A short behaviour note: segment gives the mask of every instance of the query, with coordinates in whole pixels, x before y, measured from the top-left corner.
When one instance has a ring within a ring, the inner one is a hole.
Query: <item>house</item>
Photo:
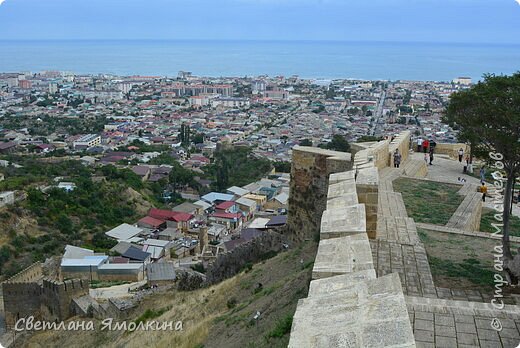
[[[170,254],[171,242],[169,241],[162,240],[150,238],[141,243],[143,244],[142,250],[151,254],[151,260],[158,260],[163,257],[169,258]]]
[[[223,202],[227,201],[231,201],[235,198],[233,194],[226,194],[215,192],[211,192],[201,197],[201,199],[209,203],[216,205]]]
[[[1,142],[0,145],[0,153],[3,154],[7,154],[16,151],[17,145],[17,143],[13,142]]]
[[[119,241],[138,242],[142,240],[142,238],[138,237],[143,231],[143,229],[138,227],[133,226],[126,223],[120,225],[105,233],[106,235]]]
[[[251,222],[248,227],[250,228],[259,229],[266,229],[266,227],[267,223],[271,220],[268,218],[258,217]]]
[[[66,192],[70,192],[74,190],[76,188],[76,184],[72,182],[61,182],[56,186],[60,189],[62,189],[66,191]]]
[[[240,213],[217,212],[216,212],[214,213],[209,215],[208,220],[215,223],[224,225],[229,229],[237,229],[241,227],[242,223],[242,214]]]
[[[287,221],[287,215],[279,215],[271,218],[268,223],[266,223],[265,227],[269,229],[274,228],[282,227],[286,225]]]
[[[160,232],[159,233],[157,237],[160,240],[168,241],[172,241],[183,237],[183,234],[176,228],[166,228],[166,229]]]
[[[225,201],[215,206],[215,209],[217,213],[236,213],[238,212],[238,208],[235,202],[231,201]]]
[[[149,179],[151,173],[151,169],[147,166],[137,165],[132,167],[132,171],[141,178],[142,181],[145,181]]]
[[[148,252],[142,250],[138,247],[134,245],[131,245],[125,252],[120,255],[131,260],[132,261],[136,262],[140,262],[146,264],[151,262],[151,254]]]
[[[274,210],[287,209],[288,207],[288,203],[289,195],[286,193],[281,193],[277,195],[273,198],[273,199],[267,202],[264,206],[265,209],[270,209]]]
[[[166,221],[164,220],[158,219],[148,216],[141,218],[137,223],[137,226],[142,228],[146,228],[156,230],[166,228]]]
[[[257,209],[259,210],[264,206],[267,201],[267,197],[264,195],[252,194],[248,194],[242,197],[245,198],[255,201],[257,204]]]
[[[207,233],[208,235],[208,239],[211,241],[216,241],[220,240],[221,236],[227,234],[227,230],[225,225],[217,224],[212,224],[208,229]]]
[[[15,200],[15,193],[12,191],[6,191],[0,193],[0,207],[6,206],[7,205],[14,204]]]
[[[64,278],[74,278],[92,280],[97,280],[98,276],[97,271],[100,266],[104,264],[108,261],[108,256],[104,255],[92,255],[76,258],[63,258],[60,265],[61,271],[61,276]]]
[[[86,166],[94,166],[98,160],[97,158],[89,156],[84,156],[80,158],[81,163]]]
[[[176,277],[175,267],[174,267],[173,263],[165,262],[161,262],[157,263],[153,263],[146,266],[146,274],[149,287],[150,286],[154,285],[169,284],[175,281]]]
[[[239,210],[243,212],[246,221],[251,219],[254,215],[255,211],[257,211],[257,202],[253,200],[246,198],[242,197],[238,199],[237,198],[236,203],[237,205]]]
[[[177,228],[183,231],[187,231],[189,227],[189,224],[194,217],[194,215],[186,213],[181,212],[177,212],[153,208],[149,211],[148,216],[149,216],[159,220],[165,220],[167,223],[167,227]]]
[[[208,212],[212,207],[212,205],[211,204],[207,202],[202,200],[199,200],[194,203],[193,204],[198,206],[202,208],[203,213]]]
[[[105,281],[119,281],[138,282],[143,280],[145,273],[144,268],[147,263],[146,262],[140,263],[131,262],[127,263],[107,263],[102,265],[97,269],[98,279]]]
[[[62,259],[79,259],[83,258],[87,256],[94,256],[94,251],[89,249],[82,248],[70,245],[66,245],[65,247],[65,251],[63,256]]]
[[[242,197],[247,194],[251,192],[250,191],[240,187],[234,186],[231,187],[227,189],[227,191],[228,194],[233,194],[235,197],[235,199]]]
[[[49,144],[39,144],[35,146],[35,151],[39,153],[48,153],[54,150],[55,148],[53,145]]]
[[[182,213],[186,213],[191,214],[196,216],[199,215],[203,215],[204,213],[204,209],[202,206],[188,202],[185,202],[172,208],[172,211]]]

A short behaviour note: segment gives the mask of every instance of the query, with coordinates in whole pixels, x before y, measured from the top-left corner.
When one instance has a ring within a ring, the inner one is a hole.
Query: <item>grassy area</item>
[[[394,191],[401,193],[409,216],[417,222],[434,224],[439,225],[445,225],[462,202],[464,198],[457,193],[461,186],[456,185],[434,182],[404,178],[399,178],[393,182]]]
[[[430,231],[418,229],[418,234],[425,247],[434,281],[436,286],[454,289],[470,289],[481,290],[488,293],[494,284],[493,279],[494,272],[493,265],[493,248],[501,243],[499,240]],[[512,249],[517,249],[519,245],[513,244]]]
[[[493,210],[485,209],[482,213],[480,231],[492,233],[497,230],[490,224],[494,223],[501,224],[493,217],[497,212]],[[520,237],[520,218],[515,216],[511,216],[510,225],[510,235]]]
[[[19,346],[72,346],[80,348],[85,347],[165,347],[188,348],[253,347],[266,348],[287,347],[292,320],[298,300],[307,296],[316,249],[316,243],[308,242],[301,246],[281,253],[274,257],[256,264],[236,276],[208,288],[186,292],[174,290],[155,294],[142,300],[137,317],[128,319],[136,322],[157,321],[183,321],[183,331],[137,331],[132,332],[116,331],[79,331],[72,335],[66,331],[40,331],[21,342]],[[261,314],[258,320],[253,319],[258,310]],[[100,328],[100,323],[96,322],[95,326]],[[307,267],[302,267],[301,259]]]

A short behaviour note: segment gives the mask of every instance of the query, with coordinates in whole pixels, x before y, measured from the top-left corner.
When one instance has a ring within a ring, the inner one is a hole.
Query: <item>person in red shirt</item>
[[[423,142],[422,146],[423,148],[424,153],[427,153],[428,151],[429,146],[429,142],[426,138]]]

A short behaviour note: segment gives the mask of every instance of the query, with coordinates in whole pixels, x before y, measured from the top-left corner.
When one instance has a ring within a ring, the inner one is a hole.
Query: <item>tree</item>
[[[517,284],[520,276],[520,254],[513,258],[510,243],[510,219],[513,189],[515,178],[520,171],[520,72],[508,76],[484,75],[484,81],[478,83],[468,90],[458,92],[453,94],[444,117],[444,121],[453,127],[460,130],[459,140],[473,142],[472,154],[486,152],[496,165],[495,178],[503,177],[506,182],[503,192],[502,230],[503,262],[511,283]]]
[[[311,140],[309,139],[302,139],[299,143],[300,146],[312,146],[313,144]]]
[[[348,152],[350,149],[350,145],[344,136],[337,134],[335,134],[332,139],[333,140],[324,147],[330,150],[340,151],[344,152]]]
[[[186,123],[182,123],[180,130],[180,133],[179,138],[182,144],[182,146],[188,146],[190,143],[190,127]]]

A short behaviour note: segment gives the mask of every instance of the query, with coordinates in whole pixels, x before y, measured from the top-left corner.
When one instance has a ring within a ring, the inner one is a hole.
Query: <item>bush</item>
[[[287,315],[287,316],[278,321],[277,322],[275,328],[272,330],[267,334],[267,338],[280,338],[289,333],[290,333],[293,319],[293,315]]]
[[[228,299],[227,303],[227,307],[228,309],[232,309],[236,306],[237,302],[236,298],[232,297],[233,298]]]

